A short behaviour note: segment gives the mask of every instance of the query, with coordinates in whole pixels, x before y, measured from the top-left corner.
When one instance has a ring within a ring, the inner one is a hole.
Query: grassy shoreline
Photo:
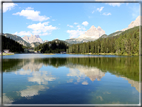
[[[8,55],[14,55],[14,53],[4,53],[0,54],[1,55],[5,55],[3,56]]]
[[[137,54],[131,54],[133,55],[123,54],[111,53],[98,53],[100,54],[94,53],[66,53],[69,54],[77,54],[90,55],[112,55],[125,56],[140,56]]]
[[[53,53],[43,53],[43,55],[56,55]]]

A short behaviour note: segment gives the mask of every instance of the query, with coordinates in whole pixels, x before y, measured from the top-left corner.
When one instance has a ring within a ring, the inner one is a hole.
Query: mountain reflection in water
[[[96,81],[104,81],[103,79],[106,75],[109,77],[108,75],[114,75],[116,76],[112,78],[122,77],[120,78],[127,80],[129,84],[133,87],[139,92],[140,92],[139,87],[139,64],[138,57],[132,57],[114,58],[116,57],[110,58],[105,58],[103,57],[99,58],[95,57],[97,58],[45,58],[39,59],[41,58],[35,59],[3,59],[4,85],[3,83],[4,89],[3,97],[5,105],[6,104],[13,103],[21,103],[20,100],[14,100],[15,99],[20,99],[20,97],[25,98],[31,99],[35,96],[38,96],[43,95],[39,93],[47,93],[49,89],[49,91],[53,92],[58,90],[52,88],[56,87],[59,87],[59,90],[63,90],[60,86],[59,84],[65,84],[65,82],[67,86],[72,84],[70,83],[72,83],[76,85],[82,84],[84,86],[92,85],[92,83],[88,80],[90,80],[96,84]],[[15,94],[12,98],[11,94],[9,94],[10,90],[8,90],[8,89],[10,85],[11,84],[6,81],[8,81],[6,75],[11,75],[11,73],[15,77],[18,78],[18,76],[22,77],[24,81],[28,81],[24,84],[22,86],[20,82],[19,84],[24,88],[17,88],[15,85],[15,88],[11,89],[11,93]],[[104,101],[105,97],[104,99],[101,95],[96,95],[96,100],[100,101],[97,103],[100,103]],[[109,95],[113,93],[108,91],[103,91],[104,96],[105,95]],[[59,68],[63,71],[60,71],[56,72],[54,68]],[[111,103],[121,103],[123,102],[115,101],[117,102],[113,101]],[[91,101],[89,102],[92,103],[95,99]],[[63,70],[67,68],[69,69],[67,70]],[[108,86],[110,85],[107,82]],[[93,91],[92,94],[93,96]],[[28,100],[23,100],[26,101]]]

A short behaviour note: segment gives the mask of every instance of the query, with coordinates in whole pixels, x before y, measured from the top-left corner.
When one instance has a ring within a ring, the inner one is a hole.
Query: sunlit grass
[[[42,55],[54,55],[56,54],[50,53],[45,53]]]
[[[3,55],[14,55],[14,53],[3,53]],[[1,53],[0,55],[2,55]]]

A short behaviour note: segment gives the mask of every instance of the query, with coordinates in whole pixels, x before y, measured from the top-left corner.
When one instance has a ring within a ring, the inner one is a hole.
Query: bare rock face
[[[140,18],[142,18],[141,16],[138,16],[135,21],[132,21],[128,26],[128,28],[123,29],[120,31],[124,31],[128,29],[132,28],[136,26],[140,26]]]
[[[40,35],[31,35],[30,37],[26,36],[23,37],[23,41],[24,40],[29,43],[38,42],[43,43],[43,40],[38,36]]]
[[[91,27],[91,28],[85,32],[85,34],[80,35],[79,38],[85,38],[83,39],[87,38],[98,39],[100,37],[104,34],[105,34],[105,32],[99,25],[97,29],[94,25],[92,26]]]

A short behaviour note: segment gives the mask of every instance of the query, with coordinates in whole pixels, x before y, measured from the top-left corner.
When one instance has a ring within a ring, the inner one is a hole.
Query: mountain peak
[[[40,37],[39,35],[31,35],[30,37],[24,36],[23,39],[24,40],[29,43],[38,42],[43,43],[43,41]]]
[[[79,38],[85,38],[83,39],[88,38],[97,39],[103,35],[104,33],[105,35],[105,31],[101,29],[101,27],[99,25],[97,29],[93,24],[90,29],[85,32],[85,34],[80,35]]]
[[[101,28],[99,25],[98,28]]]
[[[96,29],[96,28],[93,24],[90,29]]]
[[[128,29],[132,28],[136,26],[140,26],[140,18],[142,18],[141,16],[139,16],[134,20],[136,21],[132,21],[128,26],[128,28],[123,29],[120,31],[124,31]]]

